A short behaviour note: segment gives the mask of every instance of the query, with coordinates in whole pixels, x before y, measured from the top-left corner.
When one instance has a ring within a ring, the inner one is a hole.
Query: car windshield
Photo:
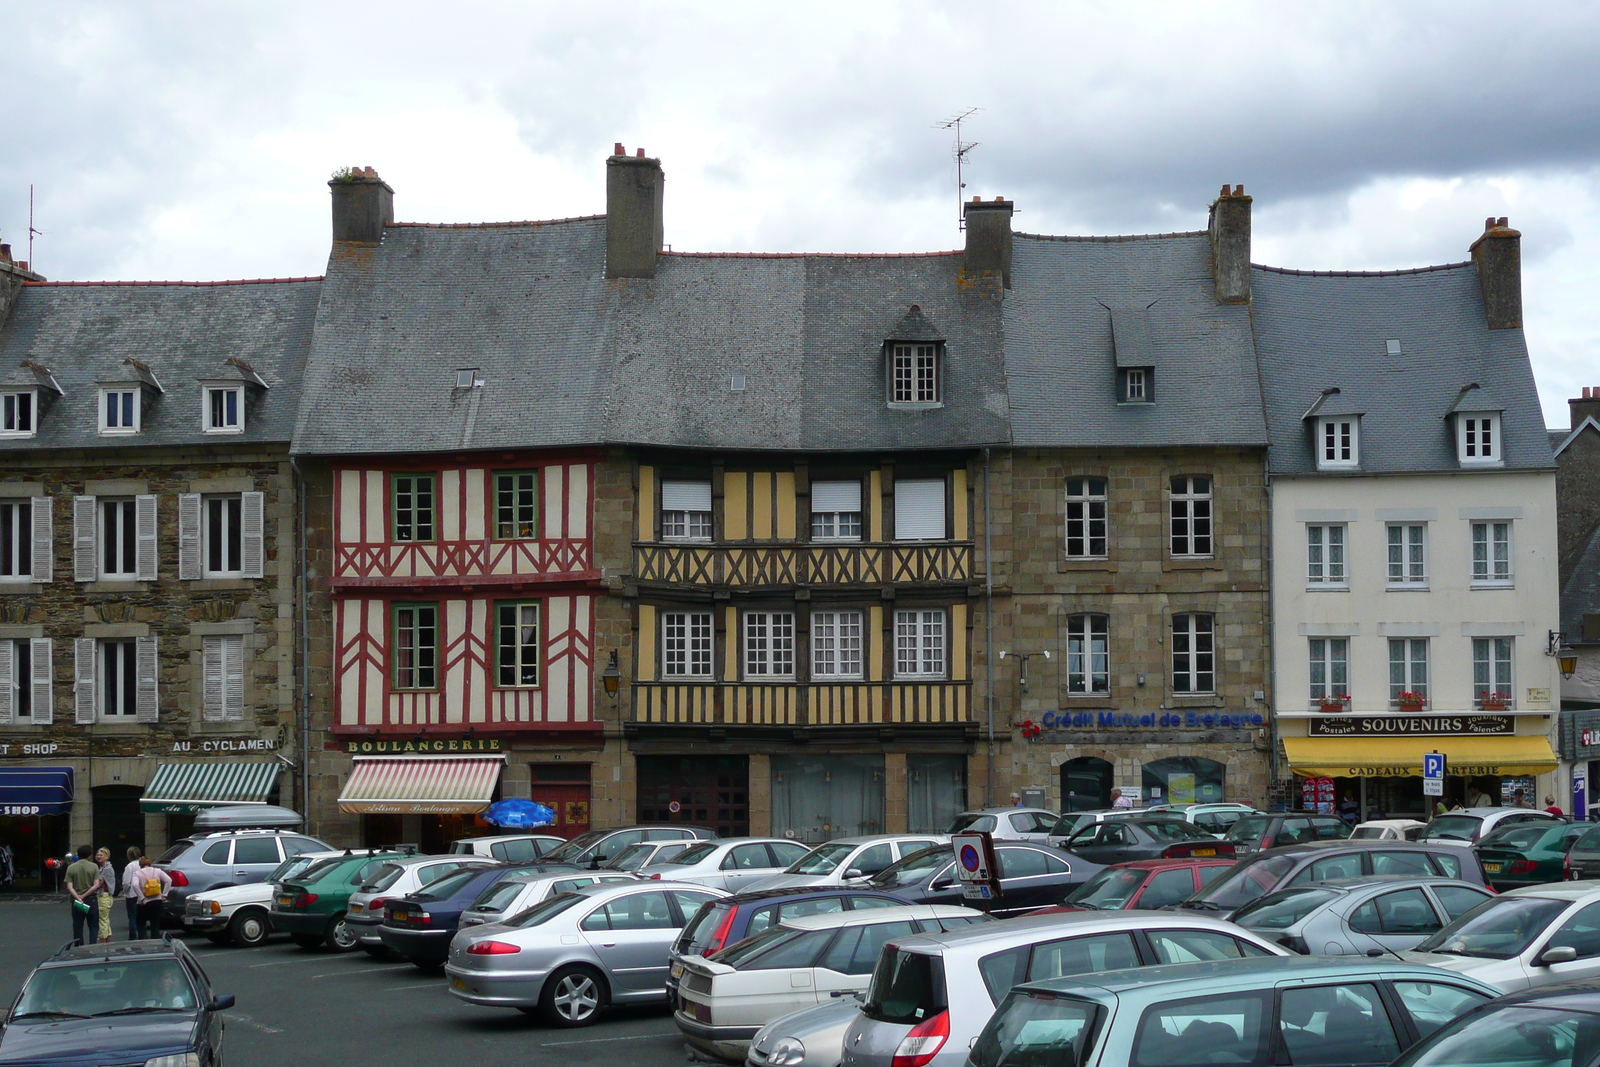
[[[645,843],[641,843],[630,846],[622,851],[604,866],[611,869],[629,871],[637,870],[646,865],[655,854],[657,845]]]
[[[406,867],[402,865],[393,863],[384,863],[367,883],[361,887],[361,892],[381,892],[389,888],[396,883],[405,872]]]
[[[541,859],[550,862],[571,862],[579,858],[612,831],[600,830],[585,833],[575,837],[545,854]]]
[[[660,862],[665,864],[680,865],[692,865],[697,863],[713,854],[721,845],[716,842],[706,842],[694,845]]]
[[[1140,819],[1137,824],[1158,842],[1168,842],[1198,839],[1214,839],[1213,835],[1188,822],[1171,819]]]
[[[343,865],[348,858],[341,856],[318,861],[314,863],[294,877],[294,881],[304,884],[318,881],[334,869]]]
[[[42,968],[34,973],[18,1001],[14,1016],[96,1016],[168,1011],[196,1011],[196,997],[179,960],[170,958],[134,959],[78,966]]]
[[[856,846],[848,843],[831,843],[818,846],[786,869],[785,873],[808,875],[825,875],[832,872],[855,850]]]
[[[957,816],[951,824],[946,834],[954,834],[964,832],[992,832],[996,826],[996,820],[994,816],[980,813],[972,813],[968,812]]]
[[[1351,840],[1384,839],[1388,831],[1384,827],[1370,826],[1357,826],[1350,835]]]
[[[479,877],[483,873],[484,867],[471,867],[457,870],[433,881],[422,890],[412,895],[412,899],[420,901],[439,901],[447,899],[459,892],[470,882]]]
[[[1260,840],[1266,833],[1272,821],[1271,816],[1244,816],[1234,823],[1225,834],[1223,840],[1238,843],[1253,843]]]
[[[1480,848],[1495,848],[1519,851],[1535,847],[1545,835],[1553,831],[1548,825],[1513,825],[1492,833],[1480,842]]]
[[[1102,910],[1119,910],[1125,907],[1147,876],[1147,870],[1111,867],[1101,871],[1075,890],[1062,901],[1063,905]]]
[[[1482,817],[1462,814],[1448,814],[1434,818],[1419,836],[1419,840],[1433,840],[1437,839],[1471,841],[1483,822]]]
[[[719,963],[739,968],[755,957],[770,950],[816,932],[796,930],[781,925],[742,940],[710,956]],[[832,931],[825,931],[831,937]]]
[[[1069,836],[1082,826],[1095,822],[1094,816],[1087,813],[1071,813],[1061,815],[1049,832],[1049,836],[1056,837]]]
[[[1230,917],[1230,921],[1247,928],[1259,930],[1282,930],[1291,927],[1323,904],[1336,898],[1340,894],[1331,890],[1311,888],[1297,889],[1269,894],[1240,909]]]
[[[1249,903],[1275,888],[1297,863],[1295,855],[1267,854],[1232,867],[1208,886],[1184,903],[1185,907],[1213,910],[1230,911]]]
[[[472,910],[500,912],[507,909],[528,884],[529,879],[510,877],[492,885],[475,900],[472,906]]]
[[[726,904],[714,904],[700,908],[691,916],[678,940],[676,950],[686,955],[699,955],[710,942],[712,934],[734,908]]]
[[[1600,1014],[1514,1004],[1468,1015],[1445,1027],[1395,1061],[1394,1067],[1585,1067],[1600,1051]]]
[[[1076,1067],[1084,1062],[1084,1055],[1100,1009],[1092,1002],[1055,996],[1018,993],[1007,999],[979,1036],[968,1061],[976,1067]]]
[[[1566,910],[1570,901],[1536,896],[1500,896],[1488,900],[1464,914],[1418,945],[1415,950],[1494,959],[1507,959],[1520,954],[1554,921]]]
[[[900,1025],[913,1025],[947,1010],[948,1005],[942,957],[903,950],[890,942],[882,949],[861,1007],[862,1014],[876,1021]]]
[[[589,899],[588,897],[575,893],[563,893],[549,898],[542,902],[503,921],[501,925],[509,927],[523,928],[537,926]]]
[[[922,881],[941,867],[952,862],[952,850],[950,846],[939,846],[920,850],[891,865],[872,877],[870,882],[874,887],[888,889],[916,884]]]
[[[273,883],[283,882],[309,868],[315,861],[308,856],[297,856],[284,861],[265,879],[266,882]]]

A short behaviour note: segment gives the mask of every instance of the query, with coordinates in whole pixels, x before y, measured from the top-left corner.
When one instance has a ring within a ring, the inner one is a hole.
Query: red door
[[[590,807],[591,791],[588,765],[558,764],[554,765],[535,765],[532,769],[531,799],[552,809],[556,816],[555,824],[543,830],[569,839],[590,830]]]

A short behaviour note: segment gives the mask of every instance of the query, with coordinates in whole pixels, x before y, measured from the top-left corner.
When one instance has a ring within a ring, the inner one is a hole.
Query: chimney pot
[[[1494,217],[1489,217],[1485,219],[1485,232],[1494,228],[1495,221]]]
[[[1486,230],[1471,246],[1470,253],[1477,270],[1488,329],[1520,328],[1523,322],[1520,251],[1520,233],[1507,225],[1508,219],[1491,217],[1486,220]]]
[[[626,150],[624,145],[620,142],[616,142],[614,145],[613,155],[620,156],[626,155]]]
[[[1229,195],[1230,187],[1228,184],[1224,184],[1221,188],[1220,195],[1222,197],[1226,197]]]
[[[1243,185],[1238,185],[1231,194],[1229,185],[1223,185],[1220,197],[1211,205],[1208,229],[1212,250],[1215,301],[1219,304],[1248,304],[1250,300],[1251,209],[1252,199],[1243,194]]]
[[[1508,228],[1508,217],[1499,217],[1497,221],[1497,226],[1503,228]]]
[[[1568,400],[1569,410],[1569,428],[1576,428],[1588,418],[1593,418],[1600,423],[1600,387],[1582,387],[1582,398],[1575,397]]]
[[[641,159],[646,158],[646,151],[644,147],[639,147],[636,151],[636,157]]]
[[[972,203],[981,203],[981,196],[975,194],[972,198]]]
[[[606,163],[606,277],[611,278],[649,278],[655,276],[657,255],[664,245],[663,207],[664,177],[659,160],[647,158],[642,147],[634,158],[627,156],[625,148],[618,142],[615,153]]]
[[[998,271],[1004,288],[1011,288],[1012,242],[1011,222],[1013,211],[1012,203],[999,196],[986,204],[979,196],[974,196],[973,201],[965,210],[966,236],[964,259],[964,270],[969,276]]]
[[[1244,186],[1241,184],[1235,186],[1233,194],[1236,197],[1244,195]]]

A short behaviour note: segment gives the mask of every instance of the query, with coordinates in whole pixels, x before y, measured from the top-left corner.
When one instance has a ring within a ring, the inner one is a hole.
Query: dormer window
[[[1130,367],[1119,371],[1119,390],[1118,401],[1124,403],[1153,403],[1153,367]]]
[[[896,343],[892,347],[891,402],[897,404],[938,404],[941,400],[939,365],[940,344],[936,343]]]
[[[1502,448],[1500,430],[1500,415],[1488,412],[1457,413],[1457,432],[1458,460],[1463,465],[1496,465],[1502,461]]]
[[[101,395],[99,432],[103,434],[137,434],[140,430],[141,413],[140,390],[136,387],[101,387]]]
[[[243,432],[245,422],[244,399],[244,387],[240,385],[207,385],[202,388],[203,397],[202,430],[208,434],[231,434]]]
[[[36,431],[37,394],[32,390],[20,390],[0,393],[0,437],[33,437]]]
[[[1355,416],[1321,417],[1318,427],[1317,464],[1319,469],[1348,469],[1359,467],[1359,421]]]

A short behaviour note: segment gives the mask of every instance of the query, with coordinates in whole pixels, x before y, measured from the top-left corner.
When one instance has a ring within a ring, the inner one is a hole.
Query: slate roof
[[[1249,307],[1215,304],[1209,237],[1202,232],[1126,238],[1061,238],[1016,234],[1013,243],[1013,286],[1004,303],[1004,336],[1014,443],[1020,447],[1224,445],[1261,446],[1267,443],[1251,339]],[[1116,397],[1117,364],[1153,366],[1153,404],[1118,404]]]
[[[329,455],[602,444],[780,451],[930,449],[1007,443],[1007,397],[999,353],[1000,301],[998,290],[959,283],[960,255],[874,255],[662,254],[653,279],[608,280],[604,276],[604,218],[482,226],[392,225],[376,248],[337,247],[329,263],[304,407],[294,436],[296,453]],[[895,410],[886,405],[883,342],[906,328],[912,304],[921,310],[909,320],[920,334],[945,339],[944,406],[929,410]],[[483,387],[456,389],[456,372],[474,367]]]
[[[1253,266],[1251,279],[1261,384],[1272,441],[1268,465],[1275,474],[1315,472],[1311,425],[1302,418],[1325,388],[1335,387],[1360,402],[1362,472],[1417,472],[1458,470],[1452,424],[1445,416],[1453,410],[1503,410],[1504,469],[1552,468],[1553,461],[1522,329],[1488,330],[1475,266],[1465,263],[1421,270],[1373,273],[1311,273]],[[1400,340],[1400,355],[1388,356],[1387,340]]]
[[[21,367],[26,360],[48,370],[63,392],[52,400],[42,389],[37,433],[33,438],[0,440],[0,453],[61,448],[120,448],[205,443],[288,443],[293,429],[321,284],[320,278],[240,282],[30,283],[22,289],[0,329],[0,365],[9,384],[31,384],[44,381],[37,369]],[[246,426],[242,434],[215,436],[201,433],[201,380],[226,380],[239,372],[225,362],[232,357],[246,361],[270,387],[247,389]],[[139,435],[102,436],[98,432],[98,381],[144,382],[150,374],[166,392],[146,388]]]

